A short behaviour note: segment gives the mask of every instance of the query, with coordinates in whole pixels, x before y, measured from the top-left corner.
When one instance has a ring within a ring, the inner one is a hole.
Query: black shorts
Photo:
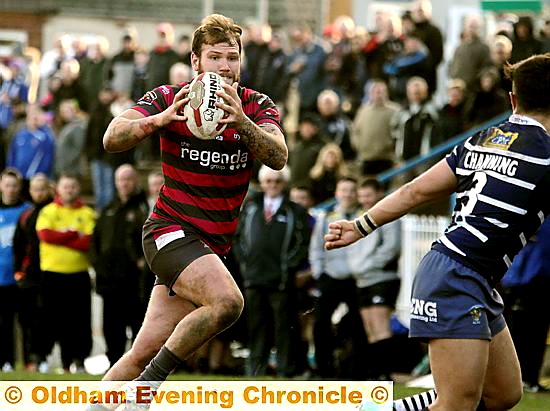
[[[169,288],[169,295],[175,295],[172,288],[181,272],[190,264],[195,260],[201,256],[215,253],[195,233],[186,231],[182,229],[167,234],[162,241],[156,240],[150,230],[144,233],[143,242],[143,247],[145,258],[151,270],[156,276],[156,280],[155,285],[162,284]]]
[[[358,302],[360,308],[376,305],[382,305],[394,308],[400,288],[400,279],[381,282],[368,287],[358,288],[357,295],[358,293]]]

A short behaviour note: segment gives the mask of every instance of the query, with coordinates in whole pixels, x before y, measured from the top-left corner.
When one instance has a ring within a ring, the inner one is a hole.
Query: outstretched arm
[[[325,236],[325,248],[330,249],[343,247],[353,243],[365,236],[366,232],[370,232],[375,228],[397,219],[404,215],[412,209],[418,206],[444,197],[455,191],[457,183],[456,177],[444,159],[443,159],[423,174],[403,186],[379,202],[366,213],[358,219],[362,230],[355,221],[340,220],[329,224],[329,231]]]
[[[188,101],[187,95],[189,91],[187,87],[183,87],[175,96],[173,103],[165,110],[157,114],[146,117],[141,113],[132,109],[128,109],[112,120],[105,133],[103,139],[103,144],[107,152],[119,152],[128,150],[134,147],[141,141],[163,127],[173,121],[186,121],[187,118],[183,115],[183,107]]]
[[[243,141],[248,147],[255,157],[272,169],[279,170],[283,168],[288,158],[288,149],[286,145],[284,136],[280,129],[274,125],[267,123],[259,126],[247,117],[243,111],[242,107],[242,103],[237,93],[237,82],[230,86],[222,83],[223,90],[216,93],[224,99],[225,103],[218,103],[216,104],[230,115],[219,122],[229,124],[239,132]]]

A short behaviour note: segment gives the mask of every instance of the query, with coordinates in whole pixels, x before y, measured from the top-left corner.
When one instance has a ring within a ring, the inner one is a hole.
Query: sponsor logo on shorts
[[[483,306],[482,306],[477,305],[470,308],[469,313],[472,318],[472,323],[473,325],[477,325],[481,324],[481,318],[482,314]]]
[[[384,303],[384,299],[383,297],[379,295],[375,295],[372,299],[372,303],[375,304],[380,304]]]
[[[185,236],[185,234],[183,230],[177,230],[177,231],[166,233],[159,236],[155,238],[155,243],[158,251],[159,250],[160,250],[167,245],[172,242],[178,239],[186,237]]]
[[[437,302],[421,300],[423,299],[412,298],[411,300],[410,315],[411,319],[418,320],[426,322],[438,322]]]

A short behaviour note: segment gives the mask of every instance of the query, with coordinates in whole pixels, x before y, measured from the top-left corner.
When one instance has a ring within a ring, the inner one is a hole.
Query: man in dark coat
[[[148,205],[145,193],[138,189],[139,174],[130,164],[123,164],[115,171],[115,183],[117,194],[113,200],[102,212],[98,220],[94,231],[92,249],[93,262],[96,273],[96,290],[103,298],[103,327],[107,348],[107,357],[112,365],[124,354],[127,340],[125,327],[130,326],[134,338],[143,320],[144,313],[141,307],[139,286],[141,282],[140,277],[144,263],[141,241],[142,226],[148,215]]]
[[[284,377],[291,376],[301,372],[299,360],[295,351],[300,337],[296,303],[295,274],[299,267],[306,261],[310,235],[309,218],[306,210],[299,205],[290,201],[284,192],[289,180],[289,171],[286,167],[278,172],[263,165],[259,172],[259,180],[263,191],[252,196],[246,204],[241,214],[234,250],[241,267],[243,281],[250,353],[246,366],[246,375],[251,376],[262,376],[267,374],[269,357],[272,346],[277,349],[277,374]]]

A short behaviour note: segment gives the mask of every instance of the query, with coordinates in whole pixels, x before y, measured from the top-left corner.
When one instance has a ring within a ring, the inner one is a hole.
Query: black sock
[[[393,405],[393,411],[421,411],[426,409],[428,405],[434,402],[437,396],[435,390],[430,390],[425,392],[424,392],[397,400],[394,400]]]
[[[389,379],[392,368],[391,360],[394,346],[392,337],[380,340],[374,343],[370,344],[371,350],[370,356],[371,372],[371,377],[375,379]]]
[[[170,373],[178,367],[183,361],[168,349],[164,345],[154,358],[150,362],[145,369],[136,380],[141,381],[165,381]]]
[[[428,405],[435,401],[436,396],[437,396],[434,390],[431,390],[426,392],[421,393],[408,397],[399,400],[395,400],[393,406],[393,411],[403,411],[401,410],[410,411],[424,411],[429,409]],[[475,411],[487,411],[487,409],[484,401],[482,397]]]

